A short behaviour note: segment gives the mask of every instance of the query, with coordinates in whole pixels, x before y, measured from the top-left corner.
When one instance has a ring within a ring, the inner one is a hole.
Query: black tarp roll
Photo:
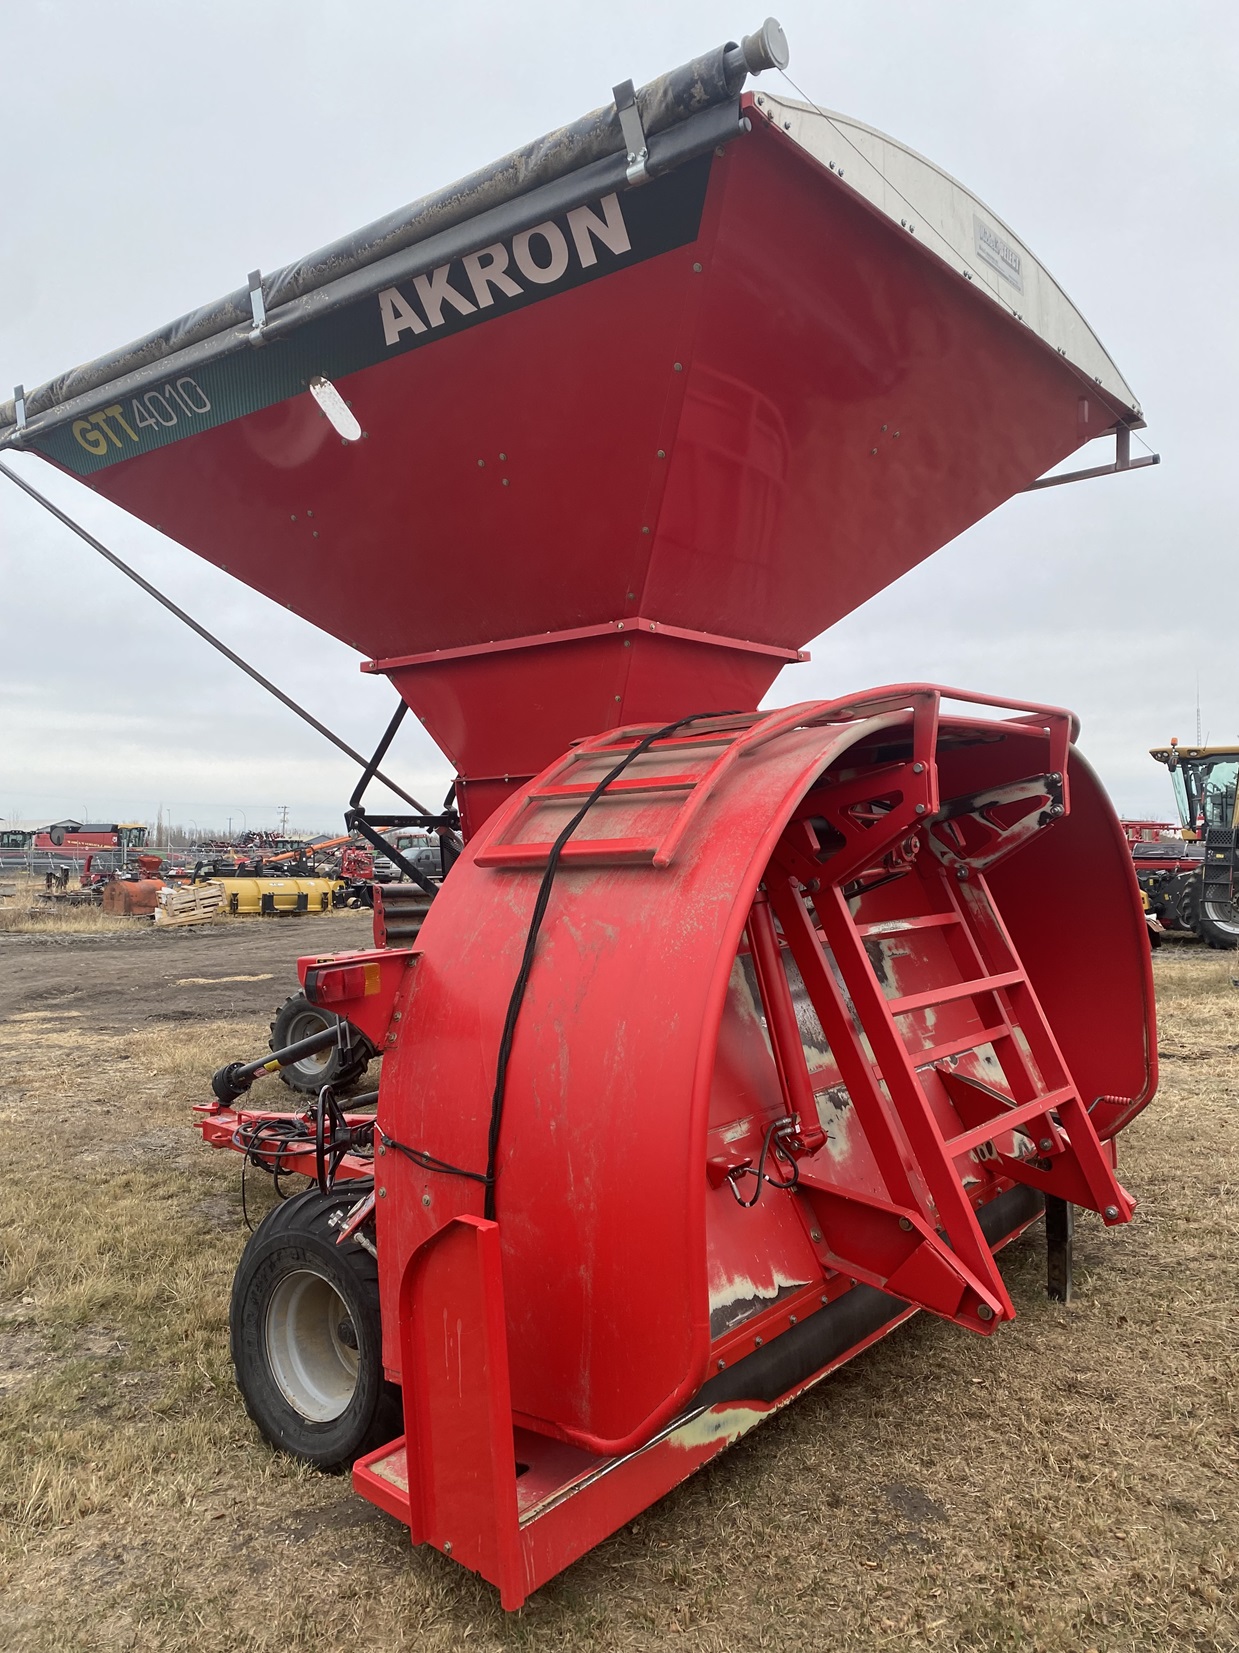
[[[614,102],[540,138],[480,170],[264,277],[261,288],[267,313],[476,216],[601,159],[625,152],[625,144]],[[145,336],[56,377],[25,395],[25,416],[30,420],[225,332],[251,323],[249,287],[241,287],[223,298],[192,311]],[[786,48],[779,26],[771,20],[739,46],[730,41],[637,89],[635,99],[645,133],[651,137],[736,96],[750,72],[786,63]],[[0,403],[0,447],[17,442],[15,402]]]

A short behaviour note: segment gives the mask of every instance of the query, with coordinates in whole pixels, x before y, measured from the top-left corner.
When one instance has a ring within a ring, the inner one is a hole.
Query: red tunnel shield
[[[793,804],[831,749],[852,737],[818,729],[772,745],[706,803],[691,842],[670,869],[566,870],[558,877],[516,1036],[509,1073],[497,1212],[504,1249],[513,1404],[517,1415],[593,1451],[627,1450],[669,1417],[699,1384],[709,1348],[703,1201],[705,1120],[722,999],[754,886]],[[435,1154],[461,1165],[483,1164],[496,1050],[541,873],[478,869],[472,862],[511,816],[503,807],[474,841],[437,898],[420,937],[424,947],[399,1044],[386,1057],[379,1112],[386,1132],[406,1142],[436,1141]],[[401,1161],[389,1169],[393,1196],[380,1206],[380,1246],[392,1261],[384,1282],[398,1280],[405,1258],[445,1219],[482,1208],[472,1185],[422,1174]]]
[[[705,1128],[723,1001],[742,926],[774,844],[802,794],[832,756],[884,723],[874,718],[846,729],[800,728],[746,754],[719,782],[670,866],[564,867],[557,878],[511,1057],[497,1193],[516,1418],[596,1452],[627,1451],[673,1415],[706,1377],[710,1345],[706,1275]],[[498,810],[443,888],[425,925],[399,1042],[385,1058],[379,1118],[389,1134],[466,1168],[482,1168],[498,1039],[541,872],[477,866],[515,816],[511,805]],[[407,1259],[430,1234],[455,1215],[482,1210],[477,1184],[424,1173],[389,1155],[385,1173],[392,1196],[378,1204],[385,1293],[395,1292]],[[1115,995],[1088,1081],[1105,1090],[1149,1088],[1142,1000]],[[1093,835],[1098,924],[1115,930],[1128,900],[1121,842],[1099,830]],[[988,784],[1028,770],[1018,731],[1004,743],[972,747],[949,783]],[[1066,930],[1056,921],[1053,938],[1068,981],[1079,982],[1095,957],[1094,924]],[[1045,832],[1047,876],[1067,876],[1056,826]],[[385,1324],[397,1324],[394,1302],[385,1306]],[[394,1341],[386,1358],[399,1368]]]
[[[353,444],[336,437],[308,393],[94,473],[88,483],[192,549],[382,663],[467,781],[501,777],[477,796],[479,819],[503,792],[502,777],[534,773],[576,737],[609,726],[709,709],[753,707],[794,651],[1126,413],[1031,332],[761,118],[752,133],[701,163],[709,178],[697,239],[338,379],[366,434]],[[237,374],[261,372],[261,349],[233,359]],[[490,655],[491,644],[514,638],[535,645]],[[562,644],[555,635],[583,628],[595,634]],[[662,627],[696,634],[690,644]]]

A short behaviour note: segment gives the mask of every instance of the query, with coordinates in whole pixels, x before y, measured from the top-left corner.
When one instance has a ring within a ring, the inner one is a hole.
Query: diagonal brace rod
[[[322,736],[365,769],[368,761],[358,752],[162,593],[53,502],[6,465],[0,462],[0,472],[189,628]],[[431,813],[424,806],[381,772],[374,770],[372,775],[421,814]]]

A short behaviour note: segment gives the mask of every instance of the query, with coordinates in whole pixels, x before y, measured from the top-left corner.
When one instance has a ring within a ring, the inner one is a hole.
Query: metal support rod
[[[338,1020],[320,1032],[249,1063],[230,1063],[215,1072],[212,1078],[212,1089],[218,1101],[226,1106],[247,1092],[256,1079],[279,1070],[310,1055],[320,1053],[333,1045],[348,1046],[348,1028],[344,1020]]]
[[[815,1152],[827,1140],[819,1122],[815,1094],[803,1050],[802,1038],[770,906],[765,892],[758,891],[746,924],[751,956],[771,1044],[788,1112],[798,1119],[797,1137],[805,1152]]]
[[[1047,1195],[1045,1199],[1045,1229],[1047,1245],[1047,1292],[1050,1299],[1067,1304],[1072,1300],[1073,1286],[1073,1258],[1074,1206],[1058,1196]]]
[[[365,758],[163,594],[60,508],[1,461],[0,472],[161,605],[327,740],[365,769],[369,766]],[[426,807],[375,768],[370,774],[420,813],[430,813]]]
[[[362,797],[370,782],[379,772],[378,768],[401,725],[409,708],[407,702],[401,699],[371,758],[364,762],[362,773],[349,800],[349,811],[360,809]],[[423,806],[417,805],[419,812],[426,813]]]
[[[428,878],[392,843],[382,838],[369,823],[361,809],[350,809],[346,814],[345,819],[350,831],[356,831],[393,863],[427,894],[432,897],[437,893],[437,886]]]
[[[408,710],[408,703],[402,700],[383,735],[371,759],[367,762],[351,797],[344,817],[346,829],[350,832],[357,831],[384,854],[428,894],[433,897],[437,889],[396,846],[382,840],[367,819],[361,800],[371,780],[378,772],[378,766],[395,736]],[[396,825],[401,823],[391,818],[381,817],[385,824]]]
[[[1027,485],[1022,491],[1032,491],[1152,466],[1160,464],[1160,454],[1152,453],[1147,456],[1132,459],[1130,449],[1131,426],[1120,424],[1115,427],[1115,463],[1040,478]]]

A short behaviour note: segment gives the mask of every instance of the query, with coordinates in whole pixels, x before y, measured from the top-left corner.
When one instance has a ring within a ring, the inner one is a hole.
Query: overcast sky
[[[811,645],[813,662],[784,672],[767,705],[917,678],[1072,706],[1083,718],[1082,743],[1126,814],[1172,814],[1168,777],[1146,755],[1151,743],[1195,736],[1197,678],[1206,734],[1239,737],[1235,432],[1225,411],[1238,362],[1239,8],[1224,3],[979,0],[782,0],[793,78],[816,101],[882,128],[955,174],[1013,227],[1070,293],[1143,403],[1159,469],[1018,497]],[[761,23],[760,0],[627,0],[623,6],[524,0],[518,5],[238,0],[13,0],[0,7],[0,92],[7,156],[0,222],[0,386],[34,385],[242,285],[251,268],[273,269],[605,102],[619,79],[641,82]],[[152,819],[157,807],[184,823],[272,826],[281,804],[301,826],[334,827],[356,776],[341,758],[0,478],[0,815]],[[30,456],[13,465],[362,750],[372,747],[390,711],[390,686],[360,675],[355,655]],[[436,802],[451,776],[444,760],[416,729],[394,751],[390,766]]]

